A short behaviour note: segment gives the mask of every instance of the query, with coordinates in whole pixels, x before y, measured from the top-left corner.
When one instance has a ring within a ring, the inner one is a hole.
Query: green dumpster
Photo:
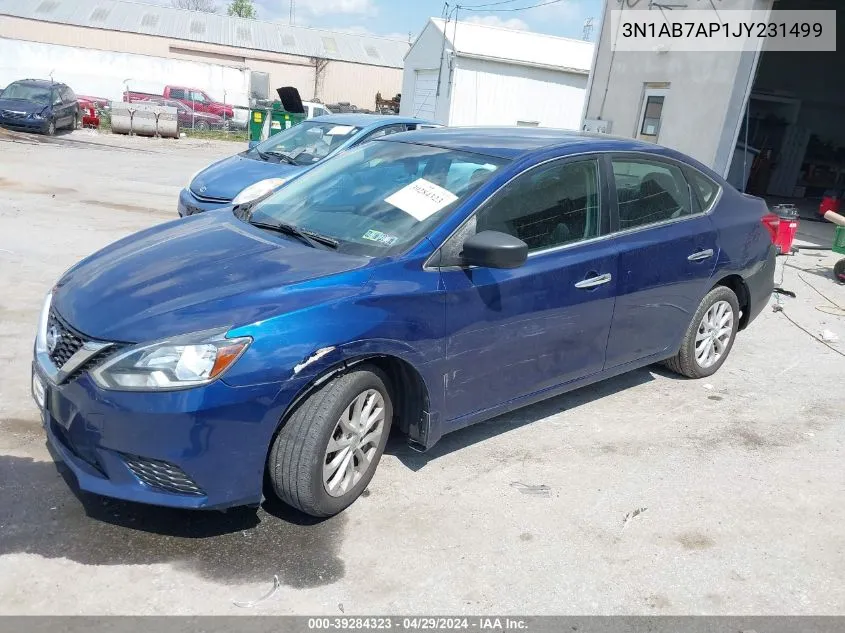
[[[256,102],[250,110],[249,121],[249,146],[252,147],[273,135],[298,124],[305,120],[306,114],[297,90],[291,87],[277,89],[280,98],[278,101],[266,102]]]

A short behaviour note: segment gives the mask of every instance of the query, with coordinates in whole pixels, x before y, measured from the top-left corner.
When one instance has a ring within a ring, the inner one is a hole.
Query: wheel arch
[[[278,434],[296,410],[309,397],[332,379],[365,364],[373,365],[382,371],[390,381],[389,388],[394,411],[394,422],[412,443],[427,447],[430,434],[430,392],[425,380],[417,368],[408,360],[392,353],[370,352],[347,357],[335,362],[320,370],[300,389],[282,413],[268,448],[268,455]]]
[[[744,330],[749,323],[750,317],[750,293],[747,285],[744,279],[738,274],[731,274],[721,277],[711,290],[717,287],[725,287],[733,291],[737,298],[741,313],[738,330]]]

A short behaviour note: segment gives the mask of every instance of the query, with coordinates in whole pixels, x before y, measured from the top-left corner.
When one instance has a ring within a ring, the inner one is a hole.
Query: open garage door
[[[413,112],[412,116],[434,121],[436,113],[438,70],[418,70],[415,75],[415,79],[413,101]]]
[[[767,199],[770,204],[793,203],[799,208],[802,216],[816,218],[820,200],[826,191],[837,190],[841,195],[845,188],[845,81],[845,47],[839,45],[837,52],[780,52],[764,51],[759,60],[748,106],[742,123],[727,180],[738,188]],[[842,7],[837,0],[776,0],[774,10],[832,10]],[[843,18],[837,19],[837,32],[843,27]]]

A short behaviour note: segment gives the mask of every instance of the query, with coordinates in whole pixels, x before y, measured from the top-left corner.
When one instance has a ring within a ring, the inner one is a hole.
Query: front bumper
[[[0,117],[0,126],[12,129],[33,132],[45,132],[49,124],[47,119],[13,118]]]
[[[231,205],[231,201],[219,200],[212,201],[199,199],[186,187],[181,190],[179,197],[177,209],[180,217],[184,217],[208,211],[219,209]]]
[[[210,509],[259,504],[261,500],[265,462],[271,440],[283,411],[279,404],[280,384],[235,388],[219,380],[205,387],[179,391],[151,393],[106,391],[99,388],[86,374],[65,384],[58,385],[50,381],[44,368],[35,360],[32,370],[44,386],[42,421],[49,443],[75,475],[82,490],[123,500],[177,508]]]

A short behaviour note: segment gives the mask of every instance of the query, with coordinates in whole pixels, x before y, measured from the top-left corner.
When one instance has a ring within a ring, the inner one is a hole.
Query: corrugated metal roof
[[[407,42],[374,36],[351,34],[178,9],[170,7],[118,0],[0,0],[0,15],[101,29],[146,34],[184,40],[311,57],[316,57],[379,66],[402,68],[404,57],[410,46]]]
[[[483,58],[509,63],[559,69],[582,73],[589,73],[593,62],[594,44],[589,42],[524,31],[464,22],[452,22],[445,29],[447,39],[458,55]],[[440,32],[444,32],[444,20],[431,17],[431,21]]]

